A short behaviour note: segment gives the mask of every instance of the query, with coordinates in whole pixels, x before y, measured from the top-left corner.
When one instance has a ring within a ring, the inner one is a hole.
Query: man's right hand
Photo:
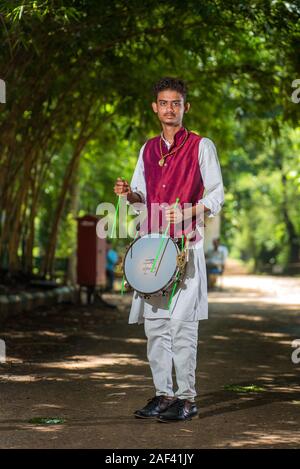
[[[116,195],[125,196],[131,195],[132,191],[130,186],[128,182],[122,178],[117,178],[117,179],[114,186],[114,191]]]
[[[130,186],[128,182],[122,178],[117,178],[116,183],[115,181],[114,191],[116,195],[121,196],[127,196],[127,200],[130,204],[139,203],[141,202],[141,196],[137,193],[132,191]]]

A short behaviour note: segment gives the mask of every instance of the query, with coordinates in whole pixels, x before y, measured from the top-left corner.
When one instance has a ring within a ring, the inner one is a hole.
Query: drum
[[[150,233],[143,236],[139,237],[130,244],[124,257],[123,266],[124,276],[127,282],[125,289],[131,287],[146,298],[153,296],[164,296],[169,294],[175,282],[179,282],[184,275],[186,263],[186,250],[180,251],[179,244],[172,238],[159,233]],[[153,262],[157,258],[154,269],[152,268]]]

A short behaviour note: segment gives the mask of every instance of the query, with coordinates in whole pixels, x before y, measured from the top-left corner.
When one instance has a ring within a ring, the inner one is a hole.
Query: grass
[[[29,423],[40,425],[55,425],[64,423],[65,421],[64,419],[56,417],[36,417],[29,420]]]
[[[226,391],[230,391],[238,393],[257,393],[266,391],[266,389],[264,388],[253,384],[244,386],[238,385],[233,385],[224,385],[224,390]]]

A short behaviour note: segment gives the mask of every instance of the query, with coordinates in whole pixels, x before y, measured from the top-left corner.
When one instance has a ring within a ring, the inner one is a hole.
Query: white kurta
[[[180,287],[174,295],[170,309],[168,309],[169,296],[152,297],[149,299],[144,299],[138,292],[134,291],[131,308],[129,316],[129,323],[143,323],[145,318],[171,318],[184,321],[191,321],[207,319],[208,313],[207,281],[205,259],[203,245],[203,238],[189,249],[189,257],[186,268],[186,273]],[[215,216],[221,209],[224,202],[224,191],[221,170],[215,146],[211,140],[207,138],[201,138],[199,145],[199,165],[205,189],[202,199],[196,202],[206,206],[210,210],[204,213],[210,217]],[[144,144],[140,151],[136,167],[130,184],[132,191],[140,193],[145,204],[147,200],[147,196],[143,158]],[[205,230],[197,224],[196,228],[201,234],[202,238],[205,234]],[[164,140],[168,148],[170,147],[169,141]]]

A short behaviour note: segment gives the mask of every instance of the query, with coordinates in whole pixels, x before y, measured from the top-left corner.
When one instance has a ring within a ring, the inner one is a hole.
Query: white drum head
[[[176,243],[171,237],[156,233],[150,233],[139,238],[131,245],[126,254],[124,261],[124,270],[125,278],[132,288],[143,294],[153,294],[162,291],[171,281],[177,270],[177,256],[179,249]],[[153,272],[151,272],[151,268],[159,250],[163,238],[162,247]]]

